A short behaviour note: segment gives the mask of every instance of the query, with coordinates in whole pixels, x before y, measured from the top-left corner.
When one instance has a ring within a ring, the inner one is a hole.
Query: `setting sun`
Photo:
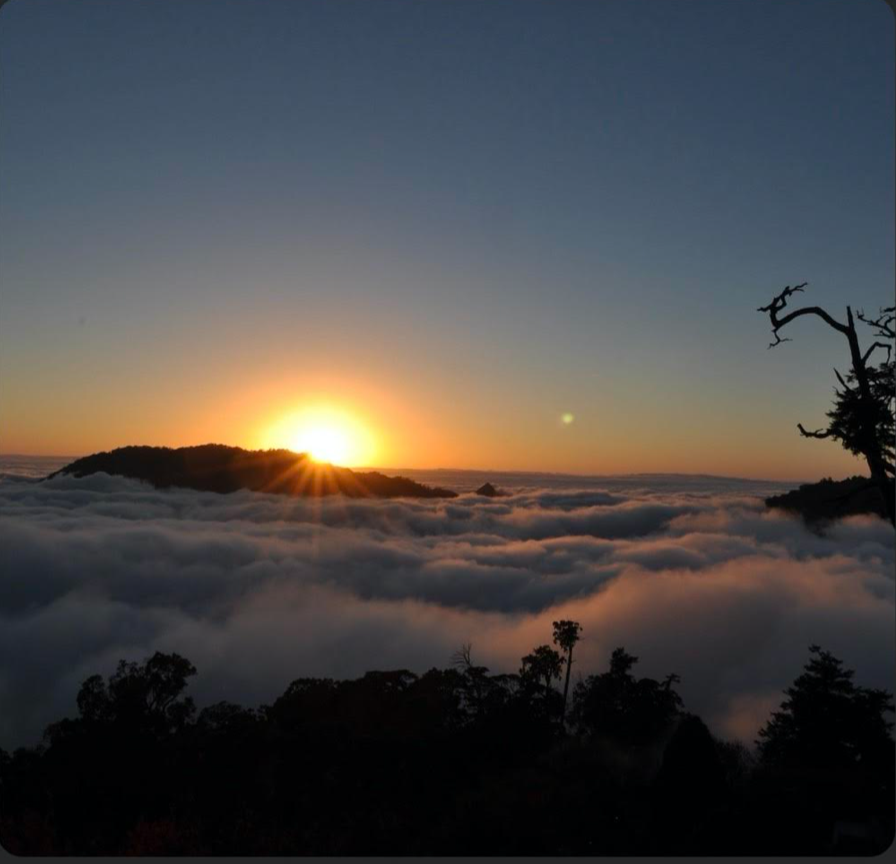
[[[350,445],[343,431],[331,426],[316,426],[298,433],[290,449],[308,453],[315,461],[342,464],[347,463],[350,450]]]
[[[367,427],[354,415],[344,410],[326,406],[315,406],[296,411],[280,419],[268,430],[266,446],[274,448],[280,447],[309,454],[314,461],[331,463],[341,466],[358,466],[370,463],[374,450],[372,437]]]

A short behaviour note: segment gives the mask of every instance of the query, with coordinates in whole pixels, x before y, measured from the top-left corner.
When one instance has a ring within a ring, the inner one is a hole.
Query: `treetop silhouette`
[[[271,705],[252,709],[221,701],[196,714],[185,687],[197,670],[180,655],[157,653],[140,663],[122,661],[111,677],[89,676],[77,695],[79,717],[53,723],[42,746],[0,753],[0,840],[15,854],[325,854],[558,854],[822,854],[839,851],[848,833],[863,854],[881,852],[892,835],[894,761],[890,693],[858,687],[840,661],[813,645],[809,662],[762,733],[761,759],[755,764],[740,746],[717,740],[698,716],[686,713],[671,674],[661,681],[633,675],[638,658],[617,647],[603,672],[589,676],[574,687],[569,724],[560,723],[561,693],[555,687],[566,659],[548,645],[539,646],[522,659],[520,674],[493,674],[473,661],[470,645],[464,645],[449,669],[371,671],[357,679],[296,678]],[[580,631],[575,622],[558,622],[558,646],[571,649]]]
[[[896,371],[892,341],[896,338],[896,306],[882,307],[877,317],[866,317],[862,310],[854,316],[851,306],[846,305],[846,322],[839,321],[820,306],[801,307],[784,313],[793,294],[804,292],[808,282],[788,286],[767,305],[756,310],[768,314],[775,340],[767,347],[774,348],[792,339],[781,337],[780,331],[794,320],[804,316],[816,316],[847,339],[851,366],[845,377],[835,367],[834,371],[841,389],[835,388],[834,408],[826,414],[830,421],[827,428],[809,431],[799,422],[797,426],[801,436],[819,439],[829,438],[839,441],[844,448],[865,458],[874,485],[883,498],[889,520],[896,526],[896,498],[894,494],[894,478],[896,474],[896,453],[893,446],[896,433]],[[870,327],[876,340],[866,349],[862,351],[856,326],[856,319]],[[880,349],[886,351],[886,358],[876,365],[869,362]]]

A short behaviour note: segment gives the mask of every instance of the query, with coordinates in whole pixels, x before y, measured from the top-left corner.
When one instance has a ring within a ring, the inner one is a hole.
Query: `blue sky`
[[[324,394],[359,411],[381,431],[383,464],[564,470],[698,470],[756,476],[809,476],[861,468],[829,442],[800,441],[794,425],[820,426],[846,346],[819,322],[801,320],[786,345],[767,352],[768,323],[755,310],[786,284],[809,280],[812,300],[839,314],[847,302],[870,309],[892,301],[894,280],[894,20],[883,0],[476,0],[194,0],[190,1],[11,0],[0,10],[0,414],[0,451],[85,452],[128,443],[194,443],[211,438],[250,445],[257,426],[282,408]],[[577,416],[568,429],[555,422],[564,410]]]

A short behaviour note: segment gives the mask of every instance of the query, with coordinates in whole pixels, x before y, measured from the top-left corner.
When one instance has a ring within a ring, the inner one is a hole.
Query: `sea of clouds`
[[[774,484],[670,476],[584,479],[541,475],[488,475],[513,494],[492,500],[468,492],[447,500],[312,500],[245,492],[226,495],[156,488],[104,474],[39,482],[23,472],[0,480],[0,748],[36,743],[46,723],[76,713],[75,694],[86,676],[112,673],[119,658],[141,660],[157,649],[187,656],[199,669],[189,688],[199,706],[223,699],[254,705],[274,700],[295,677],[308,676],[354,677],[373,669],[446,667],[459,645],[472,642],[474,660],[496,671],[517,671],[520,657],[551,638],[551,621],[570,617],[584,626],[573,675],[605,670],[611,650],[620,645],[641,659],[636,671],[659,678],[675,671],[686,707],[702,715],[717,734],[749,743],[808,658],[808,644],[819,643],[857,670],[857,683],[891,689],[894,672],[894,530],[874,517],[850,517],[819,536],[793,517],[765,508],[762,498]],[[469,491],[485,478],[473,475],[414,476]]]

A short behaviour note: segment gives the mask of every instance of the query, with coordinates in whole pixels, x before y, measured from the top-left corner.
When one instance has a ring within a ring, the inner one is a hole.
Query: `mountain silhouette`
[[[80,458],[49,475],[47,479],[63,474],[82,477],[99,472],[142,480],[158,488],[179,487],[222,493],[228,493],[243,489],[302,497],[318,497],[340,494],[350,497],[386,497],[449,498],[458,496],[456,492],[443,488],[426,486],[401,476],[390,477],[378,472],[359,472],[314,461],[306,454],[280,449],[254,451],[218,444],[175,448],[146,446],[128,446]]]
[[[508,494],[498,489],[489,482],[488,481],[476,490],[476,494],[479,495],[489,497],[502,497]]]

